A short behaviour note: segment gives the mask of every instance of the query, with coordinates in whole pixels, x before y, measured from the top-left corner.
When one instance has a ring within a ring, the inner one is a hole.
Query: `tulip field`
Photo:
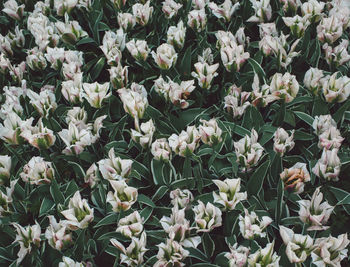
[[[0,267],[115,267],[119,266],[166,267],[335,267],[350,266],[349,240],[350,202],[350,0],[7,0],[2,0],[0,8]]]

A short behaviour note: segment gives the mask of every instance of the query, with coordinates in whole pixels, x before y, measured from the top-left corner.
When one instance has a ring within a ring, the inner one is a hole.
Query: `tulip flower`
[[[245,208],[245,216],[239,215],[239,221],[240,231],[242,235],[245,239],[253,239],[257,236],[264,237],[266,236],[266,232],[264,232],[264,231],[268,225],[272,223],[272,219],[270,217],[266,216],[262,216],[261,221],[258,217],[255,212],[253,212],[249,213]]]
[[[83,129],[79,130],[76,125],[72,122],[70,122],[68,126],[68,129],[64,129],[58,133],[58,134],[64,143],[65,143],[66,147],[62,152],[67,155],[69,155],[73,154],[77,155],[83,152],[84,148],[92,144],[92,137],[91,132],[85,129]]]
[[[290,168],[289,169],[285,168],[283,172],[280,175],[280,177],[284,183],[285,186],[284,189],[290,192],[294,192],[295,194],[299,194],[303,192],[304,190],[304,183],[308,182],[311,180],[310,175],[306,167],[306,165],[307,164],[298,162]]]
[[[183,157],[190,156],[194,151],[198,145],[198,143],[200,139],[200,135],[196,127],[194,126],[187,126],[187,128],[185,132],[184,130],[179,134],[181,135],[173,134],[168,138],[169,144],[173,151],[174,152],[179,155]]]
[[[141,26],[145,26],[149,21],[152,15],[153,11],[153,7],[151,6],[150,5],[150,1],[147,1],[146,4],[143,5],[139,3],[133,5],[132,7],[132,11],[137,23],[141,25]]]
[[[316,68],[312,68],[312,67],[305,73],[304,80],[304,84],[313,94],[317,95],[318,91],[322,88],[322,78],[324,77],[323,72],[323,71]]]
[[[45,161],[42,157],[32,157],[30,161],[23,167],[23,170],[20,176],[23,180],[23,181],[28,182],[28,183],[37,185],[51,183],[51,182],[54,178],[55,171],[54,170],[52,166],[52,163],[50,162]]]
[[[193,207],[193,211],[195,214],[195,219],[197,232],[209,232],[213,230],[214,228],[219,227],[222,225],[222,213],[220,209],[216,207],[211,203],[209,202],[205,205],[202,201],[198,200],[198,205]]]
[[[295,76],[290,74],[291,73],[286,73],[282,75],[281,73],[276,73],[272,78],[270,86],[270,90],[271,94],[283,100],[287,103],[291,102],[296,96],[299,90],[299,84],[297,81]]]
[[[177,59],[177,54],[173,46],[169,44],[165,43],[157,47],[156,52],[152,51],[151,53],[154,60],[161,69],[163,69],[167,70],[174,66],[175,66]]]
[[[2,185],[6,184],[10,177],[11,163],[11,157],[7,155],[0,155],[0,185]]]
[[[171,239],[167,239],[166,244],[161,242],[158,246],[159,250],[158,251],[157,257],[158,261],[154,264],[154,267],[175,266],[182,266],[186,265],[183,262],[185,258],[189,256],[189,251],[185,250],[179,243]]]
[[[171,45],[180,50],[183,48],[185,40],[186,33],[186,29],[182,20],[181,19],[177,25],[178,26],[170,26],[167,32],[167,43],[171,44]]]
[[[236,247],[239,245],[236,242],[233,246],[229,245],[230,250],[231,251],[224,254],[226,255],[224,255],[229,261],[229,266],[232,267],[242,267],[246,266],[248,258],[249,250],[249,249],[243,246]]]
[[[339,78],[337,78],[337,72],[329,76],[330,75],[327,76],[322,80],[323,84],[323,94],[327,102],[332,103],[341,103],[348,99],[348,98],[350,94],[350,78],[346,76],[343,76]]]
[[[151,152],[154,157],[156,160],[169,161],[171,157],[171,150],[166,138],[160,138],[162,139],[158,139],[153,142],[151,148]]]
[[[56,138],[54,134],[53,135],[53,131],[45,127],[44,126],[41,119],[40,119],[37,124],[36,126],[29,126],[25,129],[24,129],[20,135],[25,139],[33,146],[41,150],[46,149],[47,149],[52,146],[55,142]]]
[[[61,261],[58,265],[58,267],[84,267],[85,265],[83,263],[77,262],[70,258],[65,256],[62,257],[62,263]]]
[[[199,127],[199,133],[201,137],[202,142],[211,146],[221,142],[222,141],[221,134],[222,136],[222,131],[218,125],[216,120],[217,119],[213,118],[208,121],[201,119],[200,120],[201,124],[202,123]]]
[[[276,267],[280,267],[279,262],[280,258],[274,251],[274,240],[272,243],[268,243],[265,248],[260,248],[254,253],[249,255],[248,260],[248,266],[257,266]]]
[[[343,31],[342,23],[340,22],[336,16],[333,16],[329,17],[323,17],[321,21],[317,27],[317,35],[318,39],[322,42],[326,42],[332,44],[342,35]]]
[[[177,206],[181,209],[186,208],[186,209],[189,208],[194,199],[193,194],[187,189],[182,190],[178,189],[174,189],[176,190],[172,190],[170,193],[171,202],[174,207]]]
[[[217,4],[213,2],[209,2],[208,6],[212,11],[214,15],[218,18],[222,18],[225,19],[226,23],[230,21],[233,14],[240,6],[239,2],[238,2],[233,5],[231,0],[225,0],[223,4],[219,6]]]
[[[162,10],[165,15],[168,19],[170,19],[174,16],[177,15],[178,11],[183,5],[174,1],[175,0],[164,0],[162,4]]]
[[[268,21],[271,19],[272,13],[272,8],[270,4],[270,0],[250,0],[250,1],[255,12],[255,15],[254,15],[247,20],[247,22],[263,22]]]
[[[146,61],[147,58],[150,51],[146,41],[144,40],[137,40],[133,39],[127,43],[126,46],[131,55],[137,60],[142,61]]]
[[[189,12],[188,15],[188,20],[187,25],[193,29],[195,31],[200,32],[204,30],[206,26],[207,22],[207,16],[204,8],[200,9],[195,9]]]
[[[224,210],[233,210],[240,201],[248,199],[247,198],[247,193],[245,192],[240,192],[240,187],[241,179],[239,178],[237,179],[225,179],[224,181],[218,180],[212,180],[219,189],[219,193],[213,192],[214,203],[218,203],[224,206]]]
[[[114,192],[110,191],[108,192],[106,201],[112,205],[113,211],[117,212],[129,210],[134,203],[135,203],[137,199],[138,193],[137,189],[133,187],[129,187],[123,180],[119,181],[111,180],[110,181],[112,188],[113,186]]]
[[[341,162],[337,154],[338,153],[338,149],[336,148],[331,149],[333,150],[328,150],[324,149],[321,157],[316,164],[312,170],[315,175],[330,181],[332,180],[334,181],[338,181],[339,179],[338,177],[340,173],[341,163]]]
[[[118,12],[118,14],[117,18],[119,26],[125,31],[131,30],[136,24],[136,19],[133,14],[129,13],[124,13]]]
[[[292,150],[295,144],[293,140],[294,134],[294,130],[292,130],[290,137],[289,134],[282,128],[278,128],[274,134],[274,146],[273,148],[276,153],[280,156],[282,157],[286,152],[288,152]]]
[[[131,239],[133,237],[139,237],[143,230],[143,220],[140,215],[138,211],[134,211],[134,212],[127,216],[119,220],[118,225],[118,227],[116,231],[117,232],[121,233],[122,235]]]
[[[101,84],[100,84],[96,82],[94,83],[83,83],[83,88],[84,92],[83,94],[84,98],[88,101],[91,106],[95,108],[101,108],[103,100],[111,96],[111,92],[108,93],[109,89],[110,83],[108,82]]]
[[[101,172],[104,179],[111,180],[122,180],[128,177],[129,173],[130,174],[133,161],[128,159],[121,159],[120,157],[116,157],[114,152],[114,148],[113,147],[109,150],[108,154],[109,158],[100,160],[98,163],[100,172]]]
[[[316,116],[314,119],[312,126],[314,130],[315,134],[316,134],[319,136],[323,134],[323,133],[327,131],[332,127],[337,127],[337,125],[333,118],[328,114],[329,115],[324,115]]]
[[[10,183],[10,187],[6,187],[5,190],[5,192],[1,191],[0,192],[0,218],[4,217],[11,214],[10,205],[13,201],[12,194],[13,196],[14,188],[15,186],[18,180],[18,179],[16,180],[12,180]]]
[[[54,216],[48,216],[48,217],[50,224],[46,229],[45,233],[45,237],[48,241],[49,245],[53,248],[60,251],[68,247],[73,243],[72,236],[72,235],[67,228],[64,221],[57,222]]]

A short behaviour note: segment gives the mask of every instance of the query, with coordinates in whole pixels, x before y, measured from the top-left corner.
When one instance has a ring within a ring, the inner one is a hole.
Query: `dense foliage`
[[[347,231],[350,224],[350,91],[349,50],[350,2],[346,0],[323,1],[319,0],[167,0],[163,1],[111,0],[9,0],[0,4],[0,85],[1,91],[0,122],[0,266],[251,266],[345,266],[349,264]]]

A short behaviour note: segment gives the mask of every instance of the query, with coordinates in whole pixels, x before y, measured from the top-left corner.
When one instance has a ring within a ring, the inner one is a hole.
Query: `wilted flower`
[[[233,114],[233,118],[237,118],[241,117],[244,113],[247,107],[250,106],[250,102],[248,100],[250,93],[246,92],[242,92],[240,87],[235,86],[237,85],[233,85],[229,88],[227,96],[225,96],[224,100],[225,104],[224,108],[226,108],[228,112],[232,113]]]
[[[347,248],[350,242],[348,238],[347,234],[342,234],[337,237],[338,238],[330,236],[326,238],[317,238],[315,242],[315,248],[311,254],[312,258],[312,262],[317,266],[331,266],[340,267],[343,259],[347,257],[348,248]]]
[[[231,19],[231,17],[233,14],[240,6],[239,2],[238,2],[233,5],[231,0],[225,0],[223,4],[219,7],[216,3],[212,2],[209,2],[208,6],[212,11],[214,15],[218,18],[224,18],[228,23]]]
[[[332,17],[324,17],[318,25],[317,28],[317,35],[318,39],[322,42],[327,42],[331,44],[333,43],[342,35],[343,31],[342,23],[334,16],[330,16]]]
[[[196,10],[198,9],[193,10],[188,13],[188,23],[187,21],[188,26],[192,28],[194,31],[201,32],[206,26],[207,20],[207,18],[204,7],[203,9]]]
[[[136,20],[136,22],[142,26],[145,26],[149,21],[153,12],[153,7],[151,6],[150,8],[150,1],[147,1],[146,4],[143,5],[139,3],[133,5],[132,8],[133,14]]]
[[[318,22],[321,18],[322,12],[324,8],[325,4],[324,2],[321,2],[317,0],[310,0],[307,2],[303,3],[301,7],[302,16],[309,15],[309,19],[311,23],[316,22]]]
[[[270,217],[266,216],[262,216],[261,221],[253,210],[250,214],[245,208],[245,215],[244,217],[240,215],[239,216],[239,221],[240,231],[242,235],[245,239],[253,239],[257,236],[264,237],[266,236],[266,232],[264,232],[265,228],[270,224],[272,223],[272,219]]]
[[[270,0],[250,0],[250,1],[255,12],[255,15],[254,15],[247,20],[247,22],[263,22],[268,21],[271,19],[272,13],[272,8],[270,4]]]
[[[141,124],[139,131],[132,129],[131,130],[131,136],[134,141],[140,144],[144,148],[151,145],[154,132],[155,132],[155,127],[152,119],[147,122]]]
[[[347,50],[348,48],[349,41],[345,39],[343,39],[339,45],[335,47],[333,47],[326,43],[323,45],[323,49],[325,53],[325,58],[328,64],[331,66],[339,67],[341,65],[350,61],[350,56]]]
[[[273,146],[274,151],[282,157],[286,152],[288,152],[292,150],[295,144],[295,143],[293,140],[294,134],[294,130],[292,130],[290,137],[289,135],[283,128],[279,128],[275,131],[274,136],[274,148]]]
[[[236,242],[233,246],[229,245],[230,251],[230,252],[225,253],[225,257],[229,260],[229,266],[232,267],[242,267],[246,266],[248,258],[249,250],[249,249],[243,246],[239,246],[237,249],[238,244]]]
[[[114,191],[115,192],[109,191],[107,195],[106,201],[111,204],[112,207],[114,212],[117,212],[129,210],[131,207],[136,201],[138,196],[138,192],[136,188],[128,186],[124,180],[117,181],[113,180],[110,180],[111,186],[113,187]]]
[[[337,78],[338,73],[337,72],[329,76],[329,75],[322,79],[323,87],[323,94],[327,102],[332,103],[336,103],[334,102],[340,103],[344,102],[349,97],[350,93],[350,78],[346,76],[343,76],[339,78]]]
[[[230,45],[225,46],[220,49],[221,60],[227,71],[232,72],[236,71],[237,72],[241,71],[240,70],[240,69],[247,59],[249,59],[250,55],[248,52],[244,52],[244,46],[242,45],[238,45],[234,42],[230,42]]]
[[[29,126],[28,124],[28,127],[24,129],[20,135],[25,139],[33,146],[39,149],[47,149],[52,146],[55,142],[56,138],[52,130],[49,129],[45,127],[44,126],[41,119],[40,118],[36,126]]]
[[[27,254],[31,252],[32,248],[32,246],[39,247],[41,239],[40,240],[41,230],[40,226],[36,221],[36,224],[32,226],[28,226],[24,228],[20,225],[16,223],[12,223],[13,225],[16,229],[17,233],[16,238],[13,243],[19,243],[20,245],[20,249],[17,255],[18,256],[17,263],[18,265],[22,261]]]
[[[18,21],[22,19],[23,13],[25,6],[24,4],[23,4],[19,6],[18,5],[16,1],[17,0],[8,0],[2,5],[5,7],[1,10],[5,13],[10,17]]]
[[[84,178],[85,183],[86,183],[92,188],[94,188],[99,180],[98,175],[98,168],[96,164],[94,163],[93,163],[86,172],[86,174]]]
[[[185,250],[182,246],[182,245],[175,241],[171,239],[167,239],[166,245],[165,243],[161,243],[157,245],[159,249],[158,252],[157,257],[158,261],[154,264],[154,267],[176,266],[178,267],[186,265],[183,262],[186,257],[189,256],[189,251]]]
[[[73,197],[71,197],[67,210],[61,211],[62,215],[68,220],[64,222],[66,223],[68,228],[72,230],[77,230],[78,228],[82,229],[87,228],[89,223],[94,219],[94,209],[90,208],[86,199],[82,199],[79,191],[76,191]]]
[[[182,20],[181,19],[177,25],[178,26],[170,26],[167,32],[167,43],[168,43],[174,46],[174,47],[178,49],[182,49],[184,45],[185,38],[186,32],[186,28],[185,28]]]
[[[336,129],[337,125],[333,118],[328,114],[329,115],[324,115],[316,116],[313,122],[312,126],[314,130],[315,134],[316,134],[319,136],[323,133],[327,131],[329,128],[334,127],[335,127]]]
[[[166,70],[169,69],[175,65],[177,60],[177,54],[173,46],[169,44],[165,43],[157,47],[157,49],[155,53],[154,51],[151,52],[152,56],[159,67]]]
[[[129,113],[135,120],[141,119],[143,116],[146,109],[148,105],[147,95],[147,91],[145,90],[141,90],[137,91],[130,89],[122,88],[117,90],[118,93],[121,100],[122,101],[125,112]]]
[[[339,149],[341,146],[341,144],[344,139],[341,135],[339,130],[336,127],[332,126],[321,134],[320,133],[319,138],[318,147],[321,149],[331,150],[331,149],[335,148]]]
[[[6,184],[10,177],[11,163],[11,157],[7,155],[0,155],[0,185],[2,185]]]
[[[27,129],[31,128],[32,120],[33,122],[34,118],[26,119],[28,120],[24,121],[14,112],[10,112],[5,119],[2,126],[2,124],[0,124],[0,138],[6,142],[10,144],[15,144],[17,145],[23,143],[24,139],[21,135],[22,132],[27,130]]]
[[[73,243],[72,236],[72,235],[67,228],[64,221],[57,222],[54,216],[48,216],[49,222],[50,220],[50,225],[46,228],[45,235],[46,239],[47,239],[50,246],[55,249],[60,251],[66,248],[72,244]]]
[[[274,240],[272,243],[268,243],[265,248],[261,248],[254,253],[255,254],[250,254],[248,258],[248,266],[254,266],[259,267],[257,266],[276,267],[280,267],[279,262],[280,258],[274,251]]]
[[[327,201],[321,203],[323,199],[323,195],[320,191],[320,187],[318,187],[314,193],[311,200],[300,200],[298,201],[300,208],[299,213],[299,217],[301,221],[309,225],[307,229],[309,231],[321,230],[325,230],[329,228],[329,226],[324,226],[327,222],[334,208],[334,207],[329,205]]]
[[[23,167],[23,171],[20,175],[23,180],[23,181],[28,182],[31,184],[40,185],[40,184],[51,183],[51,182],[54,178],[54,170],[52,166],[52,163],[50,162],[45,161],[42,157],[32,157],[30,161]]]
[[[283,75],[280,73],[276,73],[272,78],[270,86],[270,90],[271,94],[279,98],[284,100],[287,103],[291,102],[296,96],[299,90],[299,85],[297,81],[295,76],[287,72],[287,73],[283,74]]]
[[[146,246],[146,234],[144,231],[139,238],[133,237],[132,236],[131,243],[126,249],[125,246],[115,239],[110,240],[111,244],[121,251],[120,257],[121,259],[121,263],[125,263],[128,266],[134,267],[139,266],[143,263],[143,256],[146,251],[147,251]]]
[[[235,151],[237,159],[237,161],[241,164],[244,169],[250,170],[252,166],[256,165],[263,153],[264,149],[258,142],[258,136],[257,132],[253,129],[252,128],[251,135],[251,136],[246,135],[245,137],[241,139],[237,142],[234,142]]]
[[[304,84],[313,94],[317,95],[318,91],[322,88],[322,78],[324,77],[323,72],[322,70],[316,68],[312,68],[312,67],[305,73],[304,80]]]
[[[129,13],[124,13],[118,12],[118,14],[117,18],[119,26],[125,31],[132,29],[136,24],[136,20],[133,14]]]
[[[5,189],[6,193],[0,190],[0,218],[1,218],[10,214],[11,213],[9,204],[13,202],[12,193],[13,195],[14,189],[14,188],[18,180],[18,179],[16,180],[12,180],[10,183],[10,187],[6,187]]]
[[[286,247],[286,254],[288,258],[291,263],[301,263],[305,261],[310,254],[314,247],[313,244],[313,238],[308,235],[295,234],[292,230],[288,228],[283,226],[279,226],[280,230],[280,234]]]
[[[84,267],[84,264],[79,262],[77,262],[70,258],[69,257],[63,256],[62,259],[62,263],[61,261],[58,265],[58,267]]]
[[[111,180],[122,180],[128,177],[129,173],[130,174],[133,161],[128,159],[121,159],[120,157],[116,157],[114,152],[114,148],[113,147],[109,150],[108,154],[109,158],[100,160],[98,163],[100,171],[101,172],[104,179]]]
[[[219,74],[215,71],[219,68],[219,63],[214,64],[210,65],[206,62],[198,62],[194,64],[196,71],[197,72],[192,72],[191,75],[198,80],[198,83],[201,88],[209,90],[211,86],[212,80]]]
[[[165,15],[168,19],[172,18],[175,15],[177,15],[178,11],[183,5],[175,2],[174,0],[164,0],[162,4],[162,10]]]
[[[193,202],[194,198],[192,193],[187,189],[182,190],[178,189],[176,189],[170,192],[170,194],[171,202],[174,207],[176,206],[180,208],[181,209],[185,208],[189,208],[190,204]]]
[[[129,238],[136,237],[140,236],[143,230],[143,220],[140,215],[138,211],[134,211],[134,212],[127,216],[119,220],[118,225],[118,227],[116,231],[120,233],[124,236]]]
[[[94,83],[83,83],[84,94],[83,95],[92,107],[99,108],[101,108],[103,100],[111,96],[111,92],[108,93],[110,83],[108,82],[101,84],[100,84],[96,82]]]
[[[304,190],[304,184],[305,182],[309,182],[311,180],[310,175],[306,167],[306,165],[307,164],[298,162],[290,168],[289,169],[285,168],[283,172],[280,175],[280,177],[284,183],[285,187],[285,191],[286,190],[290,192],[294,192],[295,194],[299,194],[303,192]]]
[[[213,192],[214,202],[220,204],[225,207],[223,208],[226,210],[233,210],[240,201],[248,199],[247,198],[247,193],[245,192],[240,192],[240,187],[241,179],[240,178],[236,179],[225,179],[224,181],[218,180],[212,180],[219,189],[219,193]]]
[[[202,201],[198,200],[198,205],[193,207],[193,210],[195,214],[195,219],[197,232],[209,232],[214,229],[214,228],[219,227],[222,225],[222,214],[221,210],[209,202],[205,205]]]
[[[78,129],[78,127],[72,122],[71,121],[68,125],[68,129],[64,129],[58,133],[58,134],[65,144],[66,148],[62,151],[63,153],[68,155],[73,154],[77,155],[83,152],[84,148],[92,144],[92,136],[90,131],[86,129]]]
[[[341,162],[337,154],[339,149],[335,148],[331,150],[328,150],[324,149],[321,157],[316,164],[312,170],[315,175],[330,181],[330,180],[337,181],[340,179],[338,177],[340,173],[341,163]]]
[[[171,156],[171,150],[166,138],[163,138],[155,140],[152,144],[151,151],[151,152],[155,159],[159,160],[168,161],[170,160]]]
[[[200,120],[201,124],[202,123],[199,127],[199,133],[201,137],[202,142],[211,146],[221,142],[222,141],[221,134],[222,136],[222,131],[218,125],[216,120],[217,119],[213,118],[208,121],[201,119]]]
[[[173,151],[174,152],[179,155],[183,157],[189,156],[193,153],[197,146],[200,139],[200,135],[196,127],[194,126],[187,126],[187,127],[186,131],[182,130],[180,134],[181,135],[173,134],[168,138],[169,144]]]

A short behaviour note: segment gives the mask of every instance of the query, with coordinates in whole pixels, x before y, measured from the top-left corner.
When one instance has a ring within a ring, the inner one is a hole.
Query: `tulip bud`
[[[312,262],[317,266],[341,266],[341,261],[347,257],[347,248],[350,242],[347,234],[342,234],[337,237],[338,238],[330,236],[326,238],[317,238],[315,242],[315,248],[311,254],[312,258]]]
[[[318,39],[322,42],[326,42],[331,44],[333,43],[342,35],[343,31],[342,25],[340,21],[334,16],[330,16],[332,17],[323,17],[321,21],[317,27],[317,35]]]
[[[303,192],[304,190],[304,184],[305,182],[309,182],[311,180],[310,175],[306,167],[306,165],[307,164],[298,162],[295,165],[288,169],[286,167],[284,170],[280,175],[280,177],[284,183],[285,187],[285,191],[286,190],[290,192],[294,192],[295,194],[299,194]]]
[[[50,225],[46,228],[45,235],[46,239],[47,239],[50,246],[55,249],[60,251],[68,247],[73,243],[72,239],[72,235],[68,230],[66,224],[65,226],[65,221],[63,221],[57,222],[54,216],[48,216],[49,222],[50,220]]]
[[[151,148],[151,152],[154,157],[156,160],[169,161],[171,157],[171,150],[169,144],[166,139],[167,138],[162,138],[154,141]]]
[[[233,118],[237,118],[241,117],[244,113],[247,107],[250,106],[250,102],[248,100],[250,93],[246,92],[241,92],[241,88],[236,86],[237,85],[232,85],[229,89],[228,94],[229,95],[225,96],[224,101],[225,105],[224,108],[226,108],[228,112],[233,114]]]
[[[199,32],[203,31],[206,26],[207,22],[207,18],[204,7],[203,9],[195,10],[190,11],[188,14],[188,23],[187,21],[188,26],[192,28],[195,31]]]
[[[163,69],[167,70],[174,66],[175,66],[177,59],[177,54],[173,46],[166,43],[165,43],[157,47],[156,52],[152,51],[151,53],[154,60],[161,69]]]
[[[182,190],[178,189],[176,189],[170,192],[170,194],[171,202],[174,207],[179,207],[179,209],[188,208],[193,201],[194,199],[193,195],[190,191],[186,189]]]
[[[3,5],[4,7],[2,11],[8,15],[10,17],[18,21],[19,21],[22,19],[25,6],[24,4],[18,6],[17,2],[14,0],[7,0]]]
[[[208,6],[212,11],[214,15],[215,16],[220,19],[221,18],[225,19],[226,23],[230,21],[233,14],[240,6],[239,2],[233,5],[231,0],[225,0],[223,4],[219,7],[216,3],[210,2],[209,2]]]
[[[214,228],[219,227],[222,225],[222,213],[220,209],[216,207],[211,203],[209,202],[205,205],[202,201],[198,200],[198,205],[194,207],[193,206],[193,211],[195,214],[195,219],[197,232],[209,232],[214,229]]]
[[[150,51],[146,41],[144,40],[137,40],[133,39],[127,43],[126,46],[131,55],[137,60],[140,61],[146,61],[148,56],[149,52]]]
[[[249,255],[248,260],[248,266],[273,266],[275,267],[280,266],[279,263],[280,258],[274,251],[274,240],[272,243],[268,243],[265,248],[260,248],[254,253]]]
[[[110,158],[106,159],[103,159],[98,162],[100,172],[101,172],[104,179],[111,180],[122,180],[128,177],[128,176],[131,172],[131,169],[133,161],[132,160],[124,159],[119,158],[121,157],[116,157],[114,152],[114,148],[111,148],[108,154]]]
[[[338,150],[339,149],[335,148],[331,150],[328,150],[324,149],[321,157],[316,164],[312,170],[315,175],[321,178],[331,181],[331,180],[335,181],[339,181],[338,175],[339,177],[341,166],[341,162],[337,154]]]
[[[117,18],[119,26],[125,31],[127,31],[133,29],[136,24],[136,20],[133,14],[129,13],[122,13],[118,12],[118,16]]]
[[[218,180],[212,180],[219,189],[219,193],[218,194],[214,192],[213,191],[214,203],[218,203],[224,206],[224,210],[233,210],[240,201],[248,199],[247,198],[247,193],[245,192],[240,192],[240,187],[241,179],[240,178],[236,179],[225,179],[224,181]]]
[[[41,119],[40,119],[37,124],[36,126],[29,126],[28,128],[24,129],[20,135],[25,139],[33,146],[39,149],[40,150],[47,149],[52,146],[55,142],[56,138],[52,130],[49,129],[45,127],[44,126]]]
[[[11,157],[7,155],[0,155],[0,185],[2,185],[6,184],[10,177],[11,163]]]
[[[327,102],[332,103],[341,103],[345,101],[349,97],[350,93],[350,78],[346,76],[343,76],[339,78],[336,78],[338,74],[337,72],[330,76],[326,76],[322,81],[323,85],[323,94]]]
[[[311,253],[311,252],[314,248],[313,241],[312,237],[308,235],[295,234],[292,230],[288,228],[283,226],[279,226],[280,230],[280,234],[286,247],[286,254],[289,260],[292,264],[294,263],[296,264],[304,262]]]
[[[119,220],[118,225],[118,227],[116,231],[120,233],[124,236],[129,238],[136,237],[140,236],[144,228],[143,227],[143,220],[140,215],[138,211],[134,211],[134,212],[127,216]]]
[[[251,135],[251,136],[246,135],[245,137],[241,139],[237,142],[234,142],[235,151],[237,159],[237,163],[238,161],[243,167],[243,169],[250,170],[252,166],[256,165],[263,153],[264,149],[257,141],[258,140],[258,136],[257,132],[253,129],[252,128]]]
[[[323,195],[320,191],[320,187],[318,187],[314,193],[311,200],[299,200],[298,203],[300,207],[299,213],[299,217],[301,221],[309,225],[307,229],[308,231],[312,231],[325,230],[329,228],[328,226],[324,226],[329,219],[334,207],[329,205],[328,201],[324,201],[322,204]]]
[[[110,83],[108,82],[101,84],[100,84],[96,82],[94,83],[83,83],[83,89],[84,91],[83,96],[89,103],[92,107],[97,108],[101,108],[103,100],[111,96],[111,92],[108,93]]]
[[[177,25],[177,27],[175,26],[170,26],[167,32],[167,43],[171,44],[171,45],[180,50],[183,48],[185,39],[186,32],[186,28],[185,28],[182,20],[181,19]]]
[[[285,153],[291,151],[293,148],[295,144],[293,140],[294,134],[294,130],[292,130],[290,137],[287,132],[282,128],[278,128],[274,134],[274,146],[273,148],[276,153],[280,156],[282,157]]]
[[[201,137],[202,142],[211,146],[221,142],[222,141],[221,134],[222,136],[222,131],[219,127],[215,118],[213,118],[208,121],[201,119],[200,118],[200,122],[203,124],[199,126],[199,133]]]
[[[286,73],[282,75],[281,73],[276,73],[272,78],[270,86],[270,90],[271,94],[281,99],[282,99],[287,103],[291,102],[296,96],[299,90],[299,85],[297,81],[295,76],[290,74],[291,73]]]
[[[166,0],[161,4],[163,4],[162,9],[163,12],[168,19],[170,19],[175,15],[177,15],[178,11],[183,5],[175,2],[174,0]]]
[[[336,128],[337,126],[336,122],[332,119],[331,115],[327,114],[329,115],[324,115],[316,116],[313,122],[312,126],[314,130],[315,134],[319,135],[319,136],[328,130],[329,128],[334,127]]]
[[[74,230],[87,228],[89,223],[93,221],[94,217],[94,209],[90,208],[86,199],[82,199],[79,191],[76,191],[73,197],[71,198],[69,202],[68,209],[63,211],[61,211],[61,213],[67,220],[65,222],[67,226],[70,230]]]
[[[32,157],[30,161],[23,167],[23,170],[20,176],[23,180],[24,181],[29,183],[32,184],[38,185],[51,183],[51,182],[54,178],[54,174],[55,172],[52,166],[52,163],[50,162],[45,161],[42,157]]]
[[[40,240],[41,230],[40,226],[36,221],[35,225],[31,226],[29,225],[25,228],[20,225],[16,223],[12,223],[12,224],[16,229],[17,233],[15,241],[12,243],[19,243],[20,247],[20,249],[17,255],[18,257],[17,261],[17,265],[19,265],[27,254],[31,253],[33,246],[38,247],[40,246],[41,238]]]
[[[173,134],[168,138],[169,144],[173,151],[174,152],[179,155],[183,157],[186,157],[191,155],[194,151],[197,146],[200,139],[200,135],[196,127],[194,126],[187,126],[187,127],[186,131],[183,130],[180,134],[180,135]]]
[[[136,20],[136,22],[142,26],[145,26],[149,21],[153,12],[153,7],[151,6],[150,8],[150,1],[147,1],[145,5],[143,5],[139,3],[133,5],[132,8],[133,14]]]
[[[250,0],[250,1],[255,12],[255,15],[254,15],[247,20],[247,22],[263,22],[268,21],[271,19],[272,15],[272,8],[270,4],[270,0]]]

